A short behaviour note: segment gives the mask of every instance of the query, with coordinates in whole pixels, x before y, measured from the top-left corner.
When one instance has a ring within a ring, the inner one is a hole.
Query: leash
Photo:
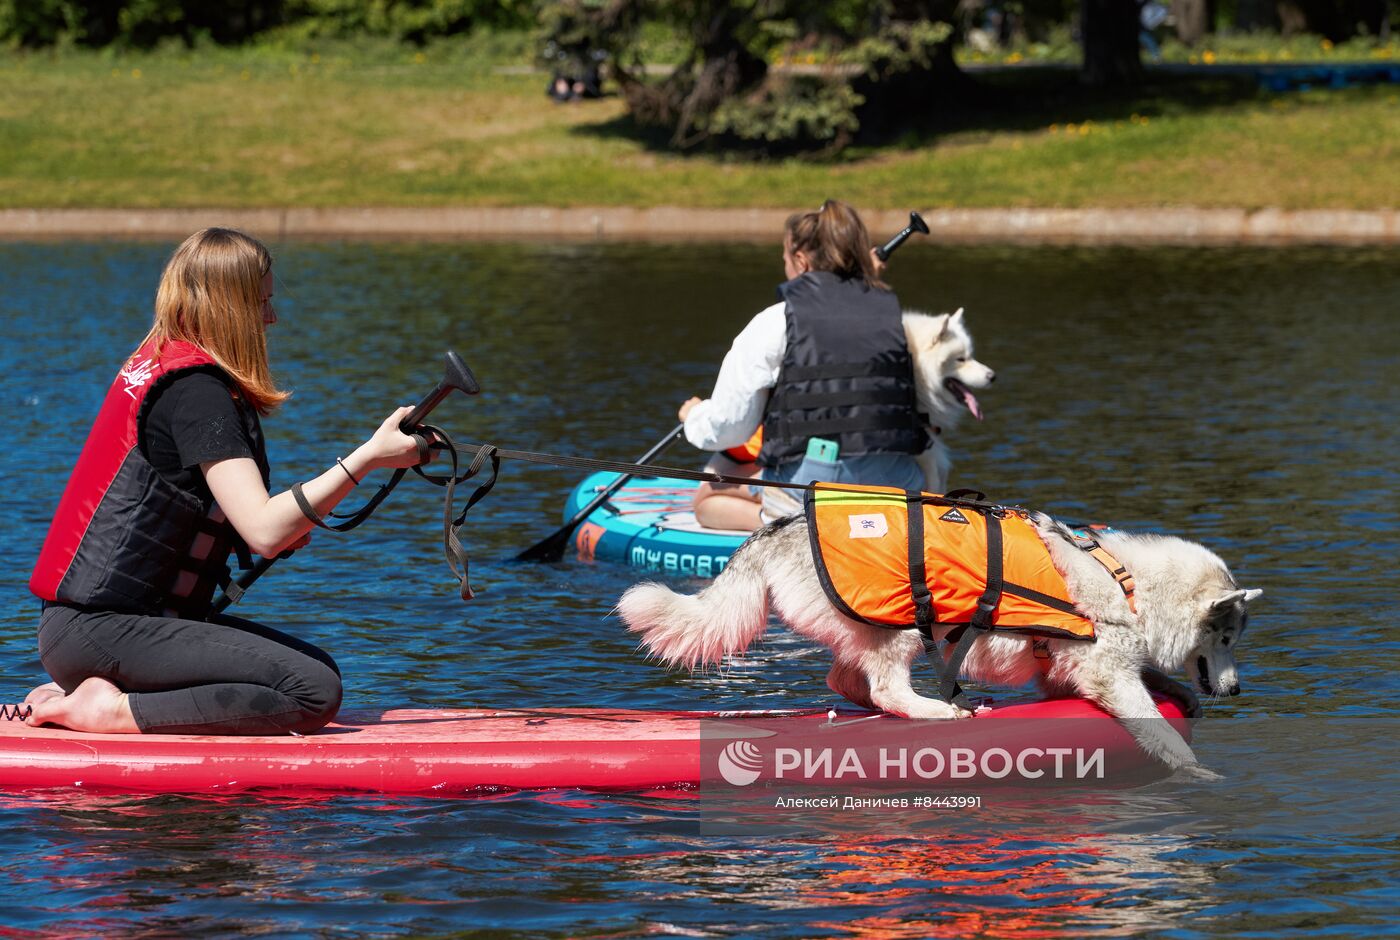
[[[459,583],[462,600],[470,600],[475,596],[468,579],[469,558],[459,535],[468,511],[492,489],[497,479],[500,459],[489,446],[480,446],[465,472],[459,473],[459,450],[444,429],[433,425],[419,424],[421,430],[432,433],[433,441],[420,432],[412,435],[418,446],[421,463],[410,468],[419,476],[430,483],[444,487],[444,549],[448,566]],[[300,483],[293,484],[291,491],[303,515],[317,527],[337,532],[350,531],[366,521],[405,477],[409,468],[399,468],[363,506],[351,513],[331,512],[322,517],[305,497]],[[474,491],[458,516],[454,518],[455,487],[479,473],[487,458],[492,462],[491,477]],[[451,472],[446,475],[430,474],[421,469],[431,450],[445,450],[451,457]],[[327,519],[341,519],[341,522],[328,522]]]
[[[717,483],[765,486],[797,491],[815,491],[816,483],[798,483],[737,476],[709,471],[698,471],[646,463],[633,463],[511,449],[487,443],[456,445],[442,429],[423,424],[438,439],[429,446],[434,450],[448,451],[451,461],[451,473],[444,475],[429,474],[416,467],[412,468],[428,482],[444,487],[444,552],[449,568],[459,583],[459,593],[464,601],[476,596],[468,581],[469,557],[461,534],[469,511],[491,491],[499,476],[500,463],[504,459],[593,471],[608,471],[635,476]],[[1025,509],[988,502],[984,493],[960,488],[947,494],[918,494],[910,498],[920,503],[955,506],[1003,517],[1009,513],[1026,513]],[[489,478],[475,489],[459,513],[453,515],[454,487],[478,474],[489,460],[491,469]],[[866,492],[865,488],[824,483],[822,488],[847,492]],[[457,472],[469,453],[470,459],[464,472]]]
[[[698,471],[653,464],[624,462],[508,449],[489,444],[471,444],[463,449],[478,448],[474,460],[480,461],[482,452],[488,452],[495,457],[563,467],[630,474],[634,476],[769,487],[798,491],[815,491],[815,483],[798,483],[732,475],[709,471]],[[988,502],[984,493],[969,489],[958,489],[945,494],[920,494],[921,501],[930,504],[956,506],[987,512],[995,512],[1002,518],[1009,513],[1023,514],[1029,512],[1018,506]],[[867,492],[869,488],[835,483],[822,483],[822,489],[849,492]]]

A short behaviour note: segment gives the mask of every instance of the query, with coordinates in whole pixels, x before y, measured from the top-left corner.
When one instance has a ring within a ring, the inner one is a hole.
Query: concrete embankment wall
[[[100,238],[174,239],[211,224],[238,228],[268,240],[298,238],[431,240],[541,238],[673,241],[755,239],[778,241],[789,209],[626,208],[472,207],[468,208],[108,209],[0,209],[0,239]],[[1271,210],[1166,208],[1159,209],[921,209],[933,239],[939,242],[1121,244],[1400,244],[1400,210]],[[877,238],[900,229],[908,223],[908,211],[878,210],[861,213]]]

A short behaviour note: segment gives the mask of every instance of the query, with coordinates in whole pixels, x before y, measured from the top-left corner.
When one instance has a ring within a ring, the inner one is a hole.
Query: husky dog
[[[1239,686],[1234,650],[1246,627],[1246,605],[1263,591],[1239,588],[1223,561],[1203,546],[1178,538],[1107,531],[1097,541],[1136,578],[1136,615],[1108,569],[1076,545],[1067,527],[1037,512],[1029,518],[1076,606],[1095,626],[1096,640],[1049,639],[1049,668],[1042,669],[1029,636],[995,631],[974,641],[961,672],[984,683],[1021,685],[1037,678],[1047,694],[1078,693],[1114,716],[1149,754],[1170,766],[1204,777],[1218,776],[1198,763],[1188,744],[1157,710],[1150,692],[1160,691],[1178,699],[1193,721],[1201,714],[1195,692],[1167,677],[1184,667],[1192,684],[1209,696],[1237,695]],[[804,516],[791,516],[764,527],[741,546],[715,581],[696,596],[679,595],[661,583],[642,583],[626,591],[617,607],[621,617],[650,653],[670,665],[697,668],[745,650],[766,631],[770,603],[779,617],[798,633],[831,648],[834,660],[827,686],[857,704],[913,719],[954,719],[971,714],[961,707],[917,694],[911,686],[911,664],[923,648],[918,632],[867,625],[841,614],[828,598],[819,581]],[[933,630],[939,640],[951,627]]]
[[[919,411],[927,417],[931,444],[917,459],[925,478],[925,490],[935,493],[945,493],[951,459],[941,433],[953,429],[966,411],[978,420],[982,419],[981,407],[972,391],[987,388],[995,380],[995,371],[973,358],[972,338],[967,328],[963,308],[951,314],[932,315],[906,310],[903,319],[907,342],[913,360]]]

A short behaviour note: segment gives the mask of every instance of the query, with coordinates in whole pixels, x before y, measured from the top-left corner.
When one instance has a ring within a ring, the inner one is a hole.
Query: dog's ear
[[[1210,612],[1215,613],[1220,612],[1237,604],[1245,603],[1263,594],[1261,589],[1239,589],[1230,591],[1213,601],[1210,605]]]
[[[964,315],[964,308],[960,307],[951,314],[944,316],[938,338],[940,340],[949,334],[956,324],[961,325]]]

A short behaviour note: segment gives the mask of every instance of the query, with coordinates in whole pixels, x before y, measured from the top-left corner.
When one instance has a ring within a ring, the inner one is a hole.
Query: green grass
[[[1015,69],[987,77],[994,96],[880,148],[857,148],[832,161],[752,160],[710,155],[677,156],[635,135],[617,98],[559,106],[545,99],[541,74],[501,74],[500,65],[528,63],[520,43],[498,39],[414,49],[386,46],[179,51],[134,55],[91,53],[0,54],[0,207],[176,207],[612,205],[726,207],[807,205],[834,194],[868,208],[1009,206],[1370,208],[1395,207],[1400,189],[1400,92],[1394,85],[1274,95],[1224,80],[1171,80],[1131,93],[1096,95],[1079,88],[1072,74]]]

